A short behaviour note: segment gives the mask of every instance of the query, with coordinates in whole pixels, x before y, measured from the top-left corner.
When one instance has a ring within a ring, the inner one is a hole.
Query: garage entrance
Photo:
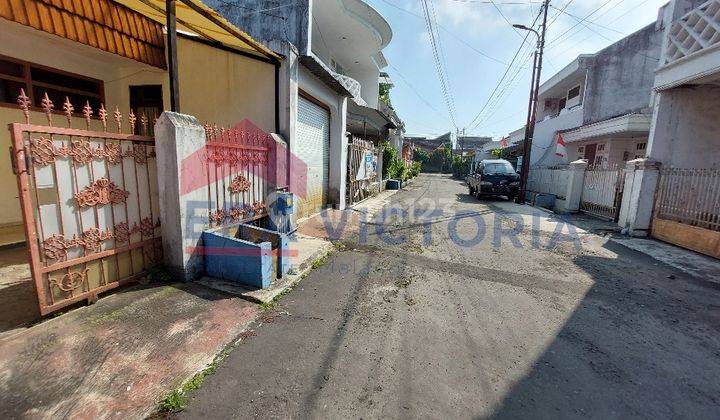
[[[307,185],[306,196],[298,201],[298,218],[310,216],[319,212],[327,205],[329,178],[330,113],[328,109],[320,102],[301,91],[298,104],[297,136],[298,142],[297,155],[307,166]]]

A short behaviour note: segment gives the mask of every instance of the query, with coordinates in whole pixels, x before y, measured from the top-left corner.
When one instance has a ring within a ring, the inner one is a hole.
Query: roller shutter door
[[[327,205],[329,161],[329,131],[330,117],[328,111],[303,97],[299,97],[297,129],[298,156],[307,166],[307,183],[306,198],[299,197],[298,217],[305,217],[319,212]]]

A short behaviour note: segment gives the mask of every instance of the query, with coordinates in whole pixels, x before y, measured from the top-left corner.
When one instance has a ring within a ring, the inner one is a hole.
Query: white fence
[[[531,168],[528,177],[528,190],[532,192],[555,195],[557,198],[564,199],[566,194],[569,176],[567,167],[561,166],[556,167]]]
[[[599,167],[588,167],[585,173],[583,188],[580,205],[580,210],[586,213],[603,218],[611,220],[617,220],[622,196],[624,178],[622,177],[623,169],[616,166],[612,166],[607,168]]]

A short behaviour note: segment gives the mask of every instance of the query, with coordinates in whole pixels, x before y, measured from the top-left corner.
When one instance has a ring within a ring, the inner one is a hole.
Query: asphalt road
[[[700,278],[694,278],[596,235],[558,236],[547,230],[533,234],[527,222],[523,231],[508,219],[514,212],[497,200],[478,200],[469,196],[463,184],[446,176],[423,175],[408,189],[393,196],[394,217],[373,221],[322,267],[315,270],[255,327],[193,396],[181,418],[428,418],[526,417],[541,418],[718,418],[720,411],[720,286]]]

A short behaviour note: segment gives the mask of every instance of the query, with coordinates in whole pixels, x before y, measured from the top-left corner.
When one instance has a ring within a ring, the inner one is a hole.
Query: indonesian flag
[[[509,146],[508,139],[509,138],[505,137],[500,140],[500,147],[503,148],[507,148]]]
[[[555,155],[564,158],[567,156],[565,143],[561,133],[558,133]]]

